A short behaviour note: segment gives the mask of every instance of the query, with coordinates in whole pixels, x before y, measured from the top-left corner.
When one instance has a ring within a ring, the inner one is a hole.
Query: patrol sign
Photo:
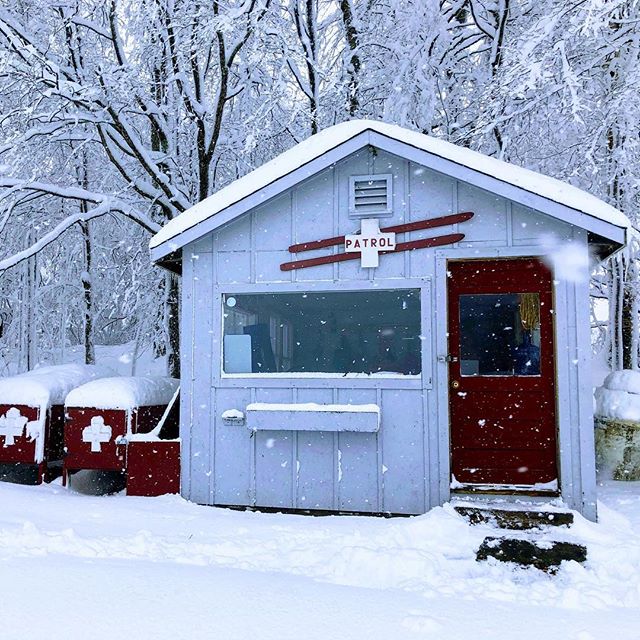
[[[379,266],[379,251],[393,251],[396,247],[395,232],[380,232],[379,223],[377,219],[361,219],[361,233],[357,235],[346,235],[345,238],[344,248],[346,253],[352,253],[357,252],[361,254],[361,267],[366,268],[374,268]]]

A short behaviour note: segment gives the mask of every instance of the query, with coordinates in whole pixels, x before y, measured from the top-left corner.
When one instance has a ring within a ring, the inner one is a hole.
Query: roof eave
[[[155,249],[151,250],[151,260],[155,265],[168,271],[176,275],[181,276],[182,274],[182,249],[175,250],[171,253],[154,255]]]
[[[625,232],[625,241],[621,243],[612,241],[596,234],[589,232],[588,235],[588,243],[590,247],[592,255],[596,257],[599,261],[603,261],[611,257],[626,246],[628,238],[627,239],[628,234]]]
[[[281,176],[267,185],[238,200],[222,210],[168,239],[151,249],[152,260],[156,262],[168,255],[234,219],[243,213],[268,201],[290,188],[370,144],[369,139],[372,131],[368,129],[358,133],[350,138],[340,142],[330,149],[293,170]]]
[[[413,146],[406,142],[394,139],[378,132],[372,132],[371,143],[375,146],[396,154],[443,174],[475,186],[537,211],[574,225],[604,238],[621,247],[627,243],[627,229],[561,203],[490,175],[430,152]]]
[[[186,229],[151,249],[151,259],[165,268],[175,271],[166,265],[172,262],[170,256],[179,252],[186,245],[215,230],[251,209],[261,205],[308,178],[365,147],[371,145],[414,162],[435,171],[485,190],[527,207],[587,230],[592,235],[611,242],[612,250],[605,252],[608,256],[627,243],[627,229],[601,219],[480,171],[371,129],[367,129],[340,143],[311,160],[233,203],[224,209]]]

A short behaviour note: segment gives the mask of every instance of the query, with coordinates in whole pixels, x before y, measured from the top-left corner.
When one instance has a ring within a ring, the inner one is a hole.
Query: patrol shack
[[[166,225],[151,241],[153,261],[182,275],[182,370],[181,381],[182,494],[200,504],[337,512],[421,514],[457,495],[539,501],[555,499],[593,519],[596,515],[588,291],[589,255],[601,260],[624,245],[629,222],[619,211],[570,185],[406,129],[373,121],[350,121],[317,134],[201,202]]]

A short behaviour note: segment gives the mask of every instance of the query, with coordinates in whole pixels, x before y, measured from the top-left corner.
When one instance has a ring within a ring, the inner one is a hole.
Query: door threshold
[[[528,488],[503,488],[495,487],[491,488],[487,487],[478,487],[471,486],[467,487],[460,487],[450,490],[451,496],[478,495],[513,496],[516,497],[520,496],[541,497],[560,497],[560,491],[555,490]]]
[[[462,483],[454,479],[451,483],[450,491],[452,495],[466,494],[481,495],[503,495],[526,496],[555,497],[561,496],[560,495],[557,479],[550,482],[531,485],[505,484],[475,483]]]

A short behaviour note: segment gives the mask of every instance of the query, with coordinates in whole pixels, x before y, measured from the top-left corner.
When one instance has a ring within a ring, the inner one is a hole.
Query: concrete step
[[[500,561],[516,563],[522,566],[533,567],[551,573],[555,573],[562,562],[572,560],[582,563],[587,560],[587,549],[582,545],[569,542],[542,541],[520,538],[496,537],[486,537],[478,550],[476,558],[479,562],[494,558]]]
[[[482,524],[490,524],[503,529],[520,530],[540,529],[550,526],[569,526],[573,524],[574,518],[572,512],[526,509],[528,510],[517,510],[488,507],[476,507],[464,505],[454,506],[455,511],[469,521],[471,525]]]

